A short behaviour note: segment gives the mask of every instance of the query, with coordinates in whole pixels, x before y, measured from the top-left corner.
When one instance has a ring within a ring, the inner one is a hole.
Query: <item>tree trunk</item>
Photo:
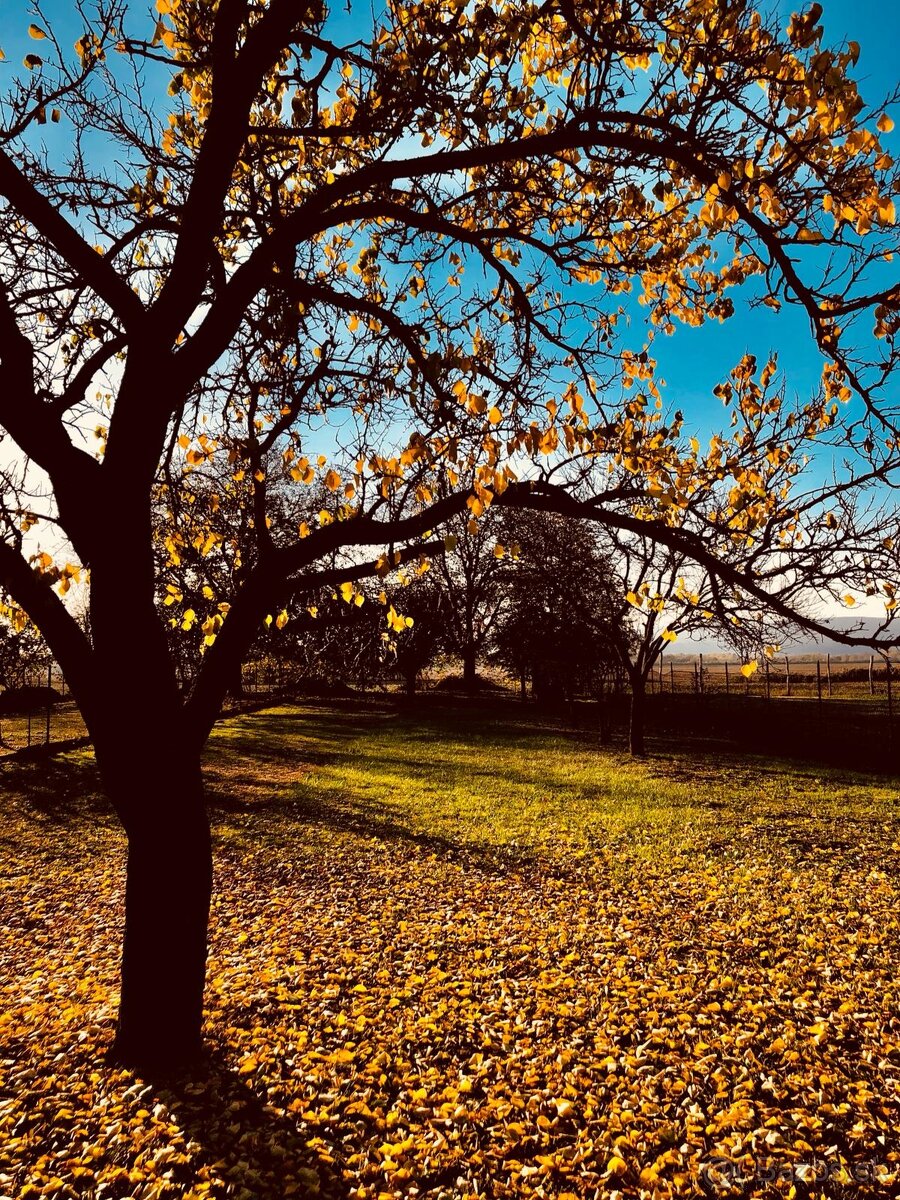
[[[477,690],[477,657],[474,643],[470,638],[463,649],[463,682],[465,690],[470,694],[474,694]]]
[[[645,678],[641,675],[636,675],[631,677],[631,692],[629,738],[629,748],[632,756],[641,757],[645,755]]]
[[[196,763],[173,765],[164,776],[151,771],[149,788],[137,760],[129,796],[112,795],[125,823],[128,840],[124,935],[119,1020],[111,1057],[148,1074],[164,1074],[181,1069],[199,1057],[202,1047],[203,997],[207,948],[207,931],[212,885],[212,862],[209,826],[204,801],[198,754]]]
[[[245,695],[243,681],[242,663],[238,662],[230,669],[227,690],[227,695],[234,699],[242,699]]]
[[[109,522],[92,563],[90,590],[93,674],[93,692],[89,727],[104,788],[124,828],[128,842],[123,953],[118,1027],[110,1057],[147,1075],[171,1074],[190,1064],[201,1052],[208,921],[212,883],[211,843],[200,768],[201,738],[186,727],[184,706],[164,630],[154,605],[155,576],[149,482],[156,465],[154,456],[136,460],[130,449],[117,458],[113,444],[103,463],[118,503],[102,517]],[[130,559],[124,568],[117,523],[131,530]],[[134,377],[138,360],[129,357],[125,375]],[[145,373],[141,371],[133,400],[139,399]],[[124,577],[128,578],[128,602],[123,599]]]
[[[150,1077],[175,1073],[197,1060],[202,1051],[203,998],[207,949],[207,933],[212,885],[211,838],[202,785],[199,748],[190,751],[176,734],[166,737],[138,708],[128,724],[109,712],[93,728],[95,749],[105,789],[124,827],[128,844],[125,897],[125,926],[121,967],[121,986],[117,1031],[109,1057]]]
[[[405,682],[406,694],[409,698],[415,696],[416,691],[417,671],[414,669],[408,669],[405,673]]]
[[[520,681],[520,698],[523,703],[527,701],[527,682],[525,670],[521,670],[519,675]]]

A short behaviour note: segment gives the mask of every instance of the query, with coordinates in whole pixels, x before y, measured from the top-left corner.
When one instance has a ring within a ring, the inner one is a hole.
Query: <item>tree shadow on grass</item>
[[[287,795],[260,802],[242,798],[242,792],[258,783],[256,775],[231,778],[231,794],[208,788],[213,830],[229,830],[239,835],[245,834],[247,814],[253,812],[253,842],[257,847],[269,839],[273,846],[284,849],[286,828],[325,830],[423,853],[492,874],[507,875],[511,870],[522,871],[536,867],[541,860],[535,850],[512,844],[497,845],[462,837],[456,838],[422,830],[397,818],[395,810],[371,800],[362,803],[333,788],[322,792],[296,789]],[[541,871],[554,873],[548,863],[544,862]]]
[[[63,754],[57,757],[49,756],[39,761],[8,759],[0,764],[0,781],[6,793],[18,793],[26,798],[29,806],[47,816],[63,820],[68,818],[74,805],[91,815],[102,810],[107,815],[110,807],[104,797],[97,769],[92,754],[88,751]]]
[[[350,1195],[338,1164],[325,1164],[308,1144],[295,1122],[258,1096],[245,1080],[223,1063],[213,1052],[206,1061],[184,1078],[153,1083],[153,1091],[183,1131],[193,1162],[192,1174],[200,1164],[213,1169],[235,1196],[251,1194],[255,1200],[282,1200],[286,1195],[300,1197],[317,1196],[331,1200],[343,1200]]]

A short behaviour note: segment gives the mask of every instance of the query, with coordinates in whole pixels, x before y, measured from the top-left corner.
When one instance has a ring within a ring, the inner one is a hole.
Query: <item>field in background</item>
[[[900,1180],[900,941],[898,934],[900,819],[895,778],[881,780],[684,744],[635,765],[597,748],[595,733],[504,699],[467,707],[431,696],[404,708],[385,700],[283,707],[224,721],[214,730],[206,765],[215,830],[217,875],[208,1000],[212,1062],[206,1072],[174,1086],[150,1085],[97,1061],[112,1029],[125,846],[98,796],[90,751],[5,767],[0,953],[0,1194],[20,1197],[257,1198],[538,1197],[574,1200],[717,1196],[884,1197]]]

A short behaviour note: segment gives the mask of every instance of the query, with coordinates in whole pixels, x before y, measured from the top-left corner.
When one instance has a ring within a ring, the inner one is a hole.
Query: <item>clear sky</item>
[[[765,307],[748,309],[745,288],[732,293],[736,306],[735,316],[723,324],[710,322],[698,329],[680,327],[672,337],[658,336],[653,349],[666,385],[665,400],[684,411],[690,424],[703,437],[722,423],[722,407],[711,391],[748,350],[762,360],[774,349],[786,374],[789,391],[806,398],[817,386],[822,362],[812,342],[806,318],[796,307],[785,305],[778,314]],[[855,75],[866,103],[878,107],[883,99],[900,85],[900,0],[822,0],[826,45],[854,39],[862,48]],[[28,22],[36,18],[27,0],[0,0],[0,46],[6,51],[7,63],[0,63],[0,90],[27,52],[40,52],[41,43],[28,39]],[[83,22],[71,0],[44,0],[41,18],[52,24],[66,46],[82,31]],[[759,0],[762,11],[774,9],[785,28],[793,11],[808,9],[811,0]],[[65,150],[69,135],[64,124],[45,126],[40,133],[51,149]],[[353,9],[368,9],[370,0],[352,0],[349,16],[344,0],[333,0],[332,9],[339,21],[353,28]],[[631,335],[625,341],[637,350],[642,342],[645,311],[635,305]],[[895,112],[896,131],[885,136],[886,145],[900,159],[900,111]],[[149,17],[153,0],[132,5],[136,17]]]

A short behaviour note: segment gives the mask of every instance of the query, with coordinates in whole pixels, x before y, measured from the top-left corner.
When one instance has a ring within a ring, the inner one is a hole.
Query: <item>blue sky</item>
[[[721,325],[712,321],[699,329],[680,328],[671,339],[660,335],[653,346],[660,373],[666,380],[666,402],[685,411],[689,425],[702,436],[723,423],[721,403],[712,396],[712,389],[748,350],[763,360],[771,350],[776,350],[790,391],[805,397],[815,389],[822,365],[802,312],[787,305],[777,314],[766,308],[748,309],[737,291],[735,317]],[[900,0],[823,0],[826,45],[854,39],[862,48],[855,75],[864,99],[875,107],[900,84]],[[35,19],[26,0],[0,0],[0,42],[9,62],[0,64],[0,91],[4,90],[11,75],[21,69],[22,56],[30,52],[40,53],[43,43],[28,39],[28,21]],[[58,32],[66,50],[83,29],[81,20],[71,0],[45,0],[42,13]],[[783,27],[787,25],[792,11],[808,8],[810,0],[761,0],[760,8],[776,11]],[[48,124],[41,131],[51,150],[64,150],[70,135],[63,121],[59,126]],[[895,111],[896,131],[886,137],[886,146],[900,159],[900,111]],[[635,322],[627,342],[637,349],[644,337],[638,322],[644,311],[635,307]],[[131,6],[136,18],[149,17],[154,0],[140,0]],[[334,0],[333,8],[340,21],[353,29],[354,15],[344,16],[344,0]],[[367,27],[369,0],[351,0],[356,13],[366,12]]]

